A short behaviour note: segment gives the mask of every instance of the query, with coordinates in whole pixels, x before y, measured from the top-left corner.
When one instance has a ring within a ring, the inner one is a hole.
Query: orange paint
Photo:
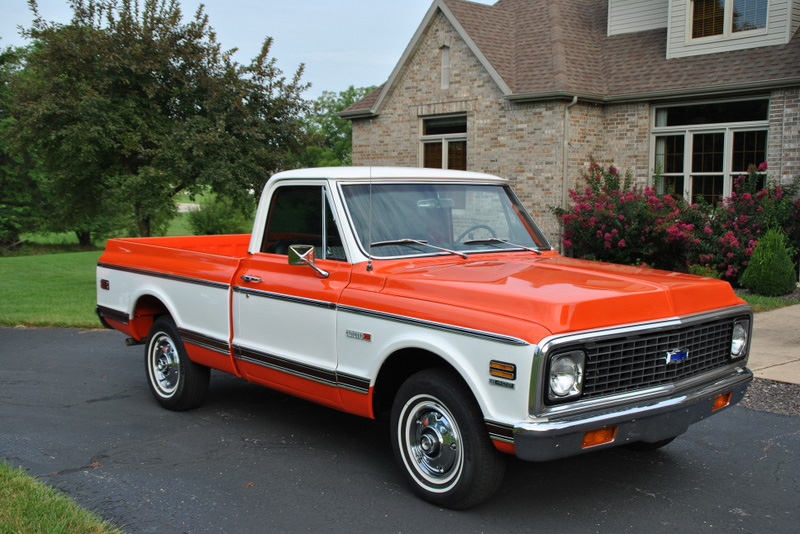
[[[491,440],[497,450],[503,453],[514,455],[516,453],[514,444],[504,441],[496,439]]]

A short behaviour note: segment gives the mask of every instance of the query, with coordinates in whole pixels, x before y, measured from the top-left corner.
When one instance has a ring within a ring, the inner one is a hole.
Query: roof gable
[[[413,55],[417,50],[424,35],[438,13],[442,14],[454,28],[493,79],[504,95],[508,96],[514,93],[506,80],[513,75],[513,59],[508,51],[513,49],[513,30],[510,36],[506,35],[507,29],[514,27],[504,11],[495,9],[496,7],[460,0],[434,0],[403,54],[386,82],[363,99],[340,113],[343,118],[358,118],[376,115],[383,101],[389,93]],[[487,56],[486,52],[493,55],[496,64],[503,70],[502,75]],[[471,34],[463,24],[465,22],[472,30]],[[455,9],[458,16],[451,9]],[[478,42],[472,37],[477,37]]]

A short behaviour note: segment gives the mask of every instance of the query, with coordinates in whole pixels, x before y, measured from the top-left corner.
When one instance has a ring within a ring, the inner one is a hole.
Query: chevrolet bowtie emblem
[[[675,364],[685,361],[689,356],[689,352],[686,350],[677,349],[666,352],[665,363],[668,365]]]

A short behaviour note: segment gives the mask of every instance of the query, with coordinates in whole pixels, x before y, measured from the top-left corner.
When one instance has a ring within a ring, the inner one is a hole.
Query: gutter
[[[570,108],[574,106],[578,101],[578,96],[574,95],[570,103],[565,106],[563,124],[564,122],[564,129],[562,155],[562,191],[561,208],[566,209],[568,194],[567,180],[568,170],[569,128]],[[564,252],[563,237],[563,219],[559,221],[559,226],[561,235],[559,239],[559,250],[562,255]]]
[[[796,76],[789,78],[784,78],[761,81],[734,83],[709,87],[698,87],[678,89],[671,89],[611,95],[562,91],[532,92],[509,95],[505,97],[510,102],[524,102],[547,101],[561,99],[569,99],[576,95],[583,101],[603,104],[666,100],[681,98],[686,98],[718,96],[729,96],[742,93],[750,93],[768,90],[800,86],[800,77]]]
[[[373,118],[378,116],[377,112],[371,109],[363,109],[361,110],[342,111],[335,114],[341,118],[353,120],[354,119],[369,118]]]

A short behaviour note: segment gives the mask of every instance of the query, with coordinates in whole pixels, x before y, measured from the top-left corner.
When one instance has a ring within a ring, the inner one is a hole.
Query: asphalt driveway
[[[700,424],[661,451],[644,455],[622,450],[611,450],[541,465],[511,460],[503,488],[493,500],[467,513],[439,509],[416,499],[404,486],[392,459],[386,426],[311,404],[213,372],[209,398],[201,409],[176,414],[162,409],[154,402],[145,383],[142,347],[124,347],[121,333],[59,329],[0,329],[0,456],[30,472],[131,533],[224,532],[548,532],[752,532],[799,533],[798,497],[800,490],[800,418],[765,413],[737,406]]]

